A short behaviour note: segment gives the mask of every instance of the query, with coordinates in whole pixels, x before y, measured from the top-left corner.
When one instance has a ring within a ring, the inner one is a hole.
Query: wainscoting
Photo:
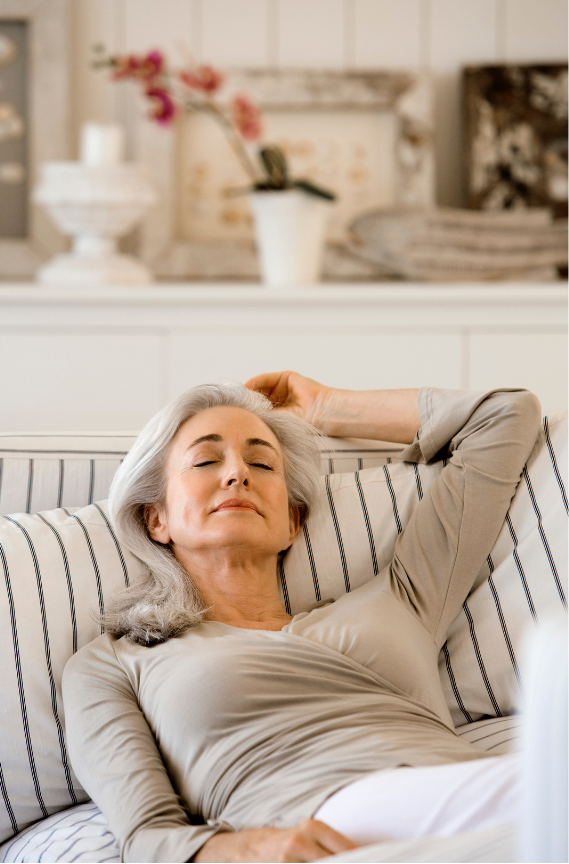
[[[56,289],[30,284],[4,283],[0,288],[0,431],[137,431],[155,412],[185,389],[199,383],[232,379],[242,381],[257,373],[290,368],[334,386],[359,389],[430,385],[454,388],[526,387],[538,393],[545,413],[567,408],[567,288],[566,284],[435,285],[395,284],[319,286],[276,293],[258,285],[162,284],[146,288]]]

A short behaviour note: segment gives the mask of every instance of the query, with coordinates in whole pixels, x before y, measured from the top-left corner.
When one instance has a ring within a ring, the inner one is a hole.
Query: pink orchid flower
[[[179,73],[179,80],[190,89],[199,90],[208,94],[212,94],[218,90],[224,81],[223,75],[211,66],[205,65],[200,67],[194,72],[183,71]]]
[[[164,58],[161,52],[157,50],[153,50],[145,55],[137,55],[133,54],[120,57],[116,57],[112,58],[113,68],[112,76],[114,80],[122,80],[129,79],[149,81],[153,79],[163,71],[164,63]]]
[[[176,106],[170,95],[166,89],[155,86],[150,86],[145,91],[145,95],[154,103],[148,115],[160,125],[167,126],[171,124],[176,114]]]
[[[234,123],[241,136],[246,140],[251,141],[257,140],[260,136],[262,131],[261,113],[248,97],[243,95],[238,95],[233,98],[231,105],[231,109]]]

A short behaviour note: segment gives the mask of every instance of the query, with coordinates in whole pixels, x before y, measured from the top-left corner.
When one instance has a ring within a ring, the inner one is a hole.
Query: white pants
[[[313,817],[324,822],[356,843],[363,845],[390,839],[405,839],[428,836],[446,836],[464,832],[488,829],[515,822],[519,818],[520,781],[518,756],[512,754],[432,767],[402,767],[373,773],[343,788],[326,800]]]

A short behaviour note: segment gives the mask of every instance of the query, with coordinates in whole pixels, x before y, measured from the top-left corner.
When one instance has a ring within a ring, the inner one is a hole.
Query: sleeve
[[[525,464],[534,446],[539,430],[541,415],[540,403],[534,395],[525,390],[459,391],[424,388],[418,393],[419,411],[422,425],[415,441],[398,456],[399,460],[424,464],[438,458],[448,458],[448,463],[427,491],[396,543],[390,570],[391,591],[409,607],[432,635],[439,648],[444,644],[449,626],[460,610],[498,536]]]
[[[151,731],[138,705],[137,700],[127,676],[116,657],[111,636],[102,636],[76,654],[66,665],[63,678],[63,690],[68,748],[74,770],[83,786],[104,814],[121,850],[121,860],[127,862],[189,862],[204,843],[218,831],[233,830],[223,822],[214,822],[204,825],[192,825],[179,797],[172,786]]]

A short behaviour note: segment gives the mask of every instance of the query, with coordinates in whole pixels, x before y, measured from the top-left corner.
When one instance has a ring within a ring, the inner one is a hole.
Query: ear
[[[290,528],[289,545],[291,545],[296,537],[299,531],[300,527],[300,514],[298,508],[294,507],[291,507],[290,510],[289,520]]]
[[[154,504],[146,504],[144,513],[146,524],[150,537],[154,540],[166,546],[171,539],[166,519],[166,513],[164,508]]]

